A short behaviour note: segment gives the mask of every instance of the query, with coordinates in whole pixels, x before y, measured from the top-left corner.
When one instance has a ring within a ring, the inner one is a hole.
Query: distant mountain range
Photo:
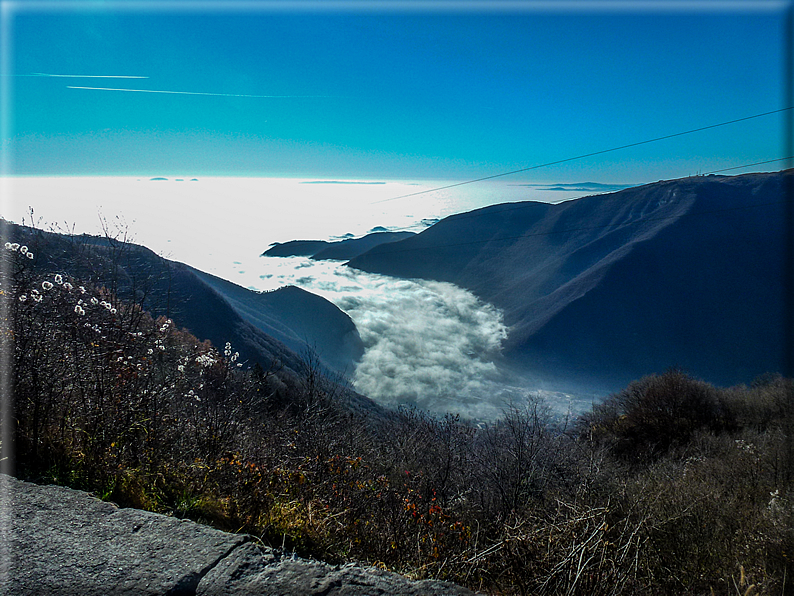
[[[514,184],[511,186],[522,186],[534,188],[538,190],[569,191],[598,192],[616,191],[628,188],[633,185],[607,184],[592,182],[580,182],[578,183],[565,183],[543,184],[535,184],[525,183]]]
[[[34,267],[48,273],[60,273],[107,287],[122,297],[135,300],[154,316],[167,315],[180,327],[187,329],[201,340],[209,339],[220,351],[228,340],[241,355],[241,359],[251,365],[258,362],[265,370],[274,365],[299,376],[307,349],[314,350],[327,373],[351,373],[364,348],[355,325],[348,316],[327,300],[296,287],[286,287],[263,293],[252,291],[184,264],[164,259],[145,247],[133,244],[124,244],[102,237],[84,235],[74,236],[41,231],[3,221],[3,236],[30,247],[36,255]]]
[[[379,245],[403,240],[416,235],[412,232],[373,232],[361,238],[344,240],[332,242],[313,240],[297,240],[275,244],[260,256],[286,257],[291,256],[306,256],[318,260],[349,260]]]
[[[661,182],[555,204],[525,202],[496,205],[448,217],[417,235],[396,243],[379,245],[351,260],[348,265],[362,270],[406,278],[419,278],[453,282],[502,309],[510,329],[504,351],[509,363],[543,377],[616,389],[639,376],[676,366],[709,381],[725,385],[748,381],[765,372],[783,372],[792,338],[784,327],[792,288],[785,287],[784,262],[791,231],[786,224],[785,188],[792,188],[792,170],[778,173],[696,177]]]

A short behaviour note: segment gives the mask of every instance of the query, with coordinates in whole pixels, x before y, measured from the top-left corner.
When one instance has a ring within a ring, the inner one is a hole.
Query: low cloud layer
[[[414,403],[424,409],[443,411],[452,409],[474,415],[486,405],[488,396],[487,385],[499,382],[500,374],[493,361],[499,356],[501,345],[507,334],[501,315],[496,309],[480,302],[473,295],[450,284],[385,279],[375,280],[366,293],[343,297],[337,304],[356,321],[366,348],[365,354],[355,373],[354,383],[357,390],[383,403]],[[360,279],[361,275],[348,271],[346,276]]]
[[[454,412],[473,419],[495,419],[509,402],[522,402],[534,391],[508,376],[497,364],[508,330],[498,309],[481,301],[469,292],[451,284],[420,280],[404,280],[362,272],[337,263],[312,261],[304,258],[265,258],[260,259],[257,289],[267,289],[287,284],[294,284],[329,299],[352,317],[366,347],[364,356],[351,377],[356,390],[387,406],[411,404],[436,413]],[[557,409],[564,411],[568,406],[567,395],[549,395]]]

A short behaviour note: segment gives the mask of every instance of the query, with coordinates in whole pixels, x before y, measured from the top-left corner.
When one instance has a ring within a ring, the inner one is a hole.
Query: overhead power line
[[[773,159],[751,163],[705,172],[699,177],[727,171],[787,160],[794,159],[794,156]],[[518,202],[505,203],[501,209],[491,211],[491,213],[499,213],[526,208],[531,201],[522,201]],[[473,210],[475,211],[450,215],[449,217],[453,216],[458,220],[465,219],[478,216],[477,209]],[[643,184],[638,184],[621,190],[593,194],[612,194],[640,186]],[[560,203],[548,203],[551,205]],[[490,205],[492,207],[497,205]]]
[[[786,157],[780,158],[747,164],[716,170],[710,171],[705,174],[714,174],[727,171],[749,167],[781,161],[787,160],[794,159],[794,156],[790,156]]]
[[[491,175],[407,194],[376,201],[372,204],[381,203],[396,200],[475,183],[519,173],[578,160],[664,140],[725,126],[792,110],[794,106],[779,109],[696,128],[627,144],[576,156]]]

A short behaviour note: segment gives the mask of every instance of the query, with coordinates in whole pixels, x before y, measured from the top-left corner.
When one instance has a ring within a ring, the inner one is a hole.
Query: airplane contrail
[[[258,95],[238,94],[220,93],[198,92],[163,90],[116,88],[90,87],[85,86],[66,86],[70,89],[98,90],[107,91],[135,92],[146,93],[175,94],[205,96],[232,97],[261,98],[322,98],[331,96],[303,95]]]
[[[68,74],[32,73],[30,76],[52,77],[57,78],[98,78],[121,79],[148,79],[148,76],[115,75],[90,75]]]

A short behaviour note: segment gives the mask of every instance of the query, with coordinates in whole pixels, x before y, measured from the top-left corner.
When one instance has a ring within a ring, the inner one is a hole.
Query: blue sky
[[[462,3],[340,4],[260,3],[28,2],[3,2],[5,173],[20,175],[282,176],[384,179],[468,179],[527,167],[784,107],[784,2],[514,3],[496,8]],[[634,183],[682,176],[785,156],[784,116],[776,115],[512,176],[510,181],[601,182]],[[66,78],[40,75],[138,76],[147,78]],[[164,93],[78,89],[69,86],[180,92]],[[782,161],[751,170],[781,169]]]

